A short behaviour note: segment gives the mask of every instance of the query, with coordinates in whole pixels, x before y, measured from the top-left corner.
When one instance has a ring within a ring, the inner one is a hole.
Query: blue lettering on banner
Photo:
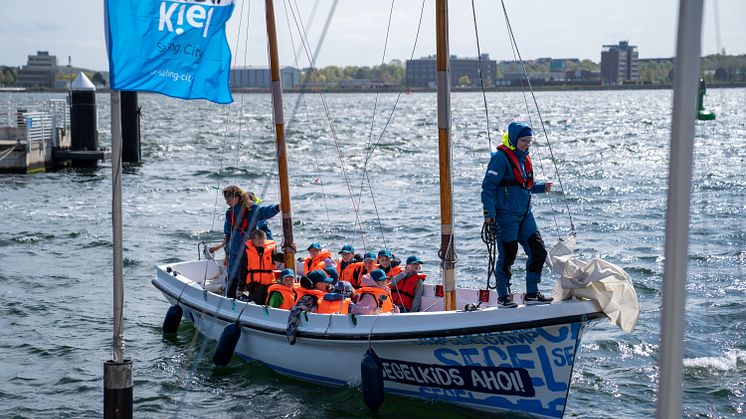
[[[120,0],[105,0],[107,45],[108,49],[111,87],[118,90],[149,91],[185,99],[205,99],[220,103],[232,103],[229,83],[231,54],[225,35],[225,26],[234,8],[234,0],[152,0],[142,1]]]
[[[434,365],[386,359],[381,359],[384,379],[398,383],[420,387],[429,387],[477,392],[481,393],[533,397],[535,393],[528,371],[522,368],[498,367],[484,367],[472,365],[465,366],[453,365]]]

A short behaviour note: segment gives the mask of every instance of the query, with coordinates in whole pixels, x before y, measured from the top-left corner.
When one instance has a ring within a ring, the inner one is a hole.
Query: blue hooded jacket
[[[520,221],[524,216],[530,212],[531,204],[531,193],[545,193],[545,182],[535,182],[533,187],[530,191],[518,186],[498,186],[502,180],[516,180],[509,158],[505,152],[499,150],[492,153],[482,185],[481,197],[485,218],[495,218],[500,224]],[[512,122],[508,128],[508,140],[519,162],[524,179],[526,175],[524,167],[529,150],[524,152],[515,148],[517,139],[526,135],[518,135],[530,129],[529,125],[522,122]]]

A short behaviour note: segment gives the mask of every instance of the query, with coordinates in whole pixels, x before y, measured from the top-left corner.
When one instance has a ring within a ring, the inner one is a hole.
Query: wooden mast
[[[289,188],[287,156],[283,109],[282,90],[278,52],[273,0],[265,0],[266,23],[271,77],[271,91],[273,107],[273,117],[275,125],[276,149],[276,156],[279,174],[280,194],[280,206],[282,215],[283,233],[283,250],[285,257],[285,267],[295,270],[295,251],[292,224],[291,204]]]
[[[450,68],[448,38],[448,9],[447,0],[437,0],[436,9],[437,66],[438,128],[439,150],[441,216],[441,245],[439,254],[443,271],[443,284],[445,292],[445,310],[455,310],[457,305],[456,299],[455,270],[456,255],[454,246],[453,225],[453,213],[451,159],[451,138],[450,134],[451,118],[450,93]]]

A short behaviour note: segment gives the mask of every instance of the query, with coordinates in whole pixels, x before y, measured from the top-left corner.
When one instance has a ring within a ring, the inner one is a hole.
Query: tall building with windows
[[[625,82],[640,82],[639,57],[637,47],[633,45],[629,45],[629,41],[622,41],[617,45],[604,45],[602,49],[601,58],[601,73],[602,83],[609,85],[622,84]]]
[[[464,85],[476,86],[480,86],[480,76],[479,71],[481,62],[481,73],[484,80],[485,87],[489,87],[494,86],[497,72],[497,62],[494,60],[490,60],[488,54],[482,54],[481,58],[462,58],[452,55],[450,59],[451,81],[452,86]],[[437,81],[437,73],[436,59],[435,55],[406,61],[406,74],[405,83],[407,87],[428,87],[432,88],[436,87]]]
[[[48,51],[37,51],[37,55],[29,55],[27,61],[27,65],[21,67],[17,72],[17,79],[16,84],[21,87],[34,88],[50,88],[54,87],[55,77],[58,71],[56,56],[49,55]]]

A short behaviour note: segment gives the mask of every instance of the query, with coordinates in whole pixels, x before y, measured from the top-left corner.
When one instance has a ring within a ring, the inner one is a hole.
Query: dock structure
[[[9,173],[29,173],[42,172],[59,164],[54,155],[56,150],[70,148],[70,125],[68,105],[65,100],[53,99],[43,105],[32,108],[28,107],[20,108],[7,104],[0,119],[0,172]]]

